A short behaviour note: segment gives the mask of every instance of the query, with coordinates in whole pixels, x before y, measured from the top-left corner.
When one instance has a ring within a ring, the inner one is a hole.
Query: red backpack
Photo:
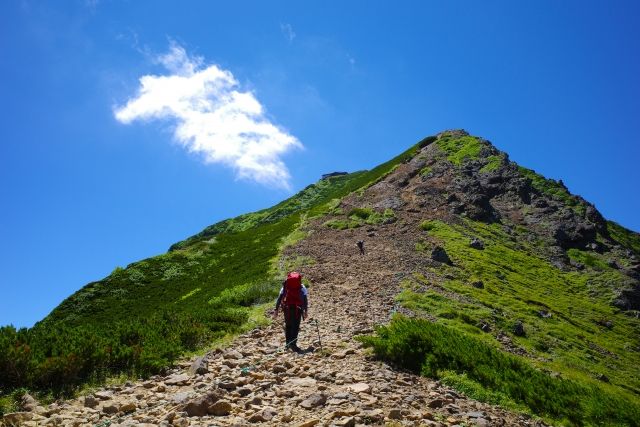
[[[302,306],[303,304],[302,291],[301,293],[302,285],[302,277],[300,273],[295,272],[291,272],[287,274],[287,278],[285,282],[284,299],[283,303],[287,306],[293,305],[296,306]]]

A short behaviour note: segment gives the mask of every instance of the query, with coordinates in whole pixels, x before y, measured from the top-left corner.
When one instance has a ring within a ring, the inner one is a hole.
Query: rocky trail
[[[469,399],[436,381],[393,369],[369,356],[353,336],[371,332],[375,324],[386,322],[398,308],[393,301],[402,278],[420,269],[419,254],[402,246],[413,245],[410,228],[398,223],[375,227],[338,231],[312,221],[306,225],[309,237],[284,251],[283,259],[303,259],[300,270],[310,281],[310,317],[302,323],[299,341],[300,348],[314,347],[314,351],[301,354],[283,351],[283,321],[279,318],[270,325],[239,336],[226,348],[212,351],[200,358],[183,361],[167,375],[105,388],[88,395],[43,407],[34,402],[26,402],[26,407],[32,410],[5,417],[4,425],[45,426],[242,426],[246,425],[337,426],[372,425],[464,426],[541,425],[538,421]],[[355,244],[358,239],[365,239],[366,254],[361,256]]]

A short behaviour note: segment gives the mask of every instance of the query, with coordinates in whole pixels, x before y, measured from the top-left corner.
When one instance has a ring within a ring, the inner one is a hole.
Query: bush
[[[360,337],[364,344],[372,348],[377,356],[399,367],[434,378],[439,378],[445,374],[450,377],[452,372],[481,385],[492,397],[502,396],[527,407],[535,414],[573,425],[596,424],[607,424],[638,425],[640,418],[640,406],[621,396],[610,394],[594,384],[580,384],[576,382],[552,377],[534,368],[524,359],[502,352],[478,339],[453,329],[425,320],[396,316],[388,326],[378,327],[376,336]]]

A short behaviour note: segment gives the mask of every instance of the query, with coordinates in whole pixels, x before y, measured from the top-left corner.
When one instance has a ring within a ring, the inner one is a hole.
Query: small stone
[[[526,335],[523,323],[520,321],[516,321],[515,325],[514,323],[513,331],[514,335],[519,336],[524,336]]]
[[[484,284],[483,281],[479,280],[472,282],[472,286],[475,288],[479,289],[483,289],[484,288]]]
[[[185,374],[176,374],[178,375],[173,375],[166,379],[165,382],[166,385],[176,386],[177,385],[184,385],[189,382],[190,378],[190,376]]]
[[[322,406],[326,403],[327,398],[326,395],[319,393],[314,393],[301,402],[300,406],[306,409],[310,409]]]
[[[401,410],[397,408],[396,408],[389,410],[388,418],[391,419],[395,420],[399,420],[403,418]]]
[[[348,386],[348,388],[352,391],[356,393],[368,393],[372,390],[371,389],[370,385],[366,383],[355,383]]]
[[[94,393],[95,398],[96,398],[103,401],[112,399],[113,395],[114,394],[110,391],[97,391],[99,392]]]
[[[296,425],[296,427],[310,427],[314,426],[320,422],[321,421],[317,418],[315,418],[313,419],[307,420]]]
[[[188,371],[190,375],[203,375],[207,373],[208,371],[207,363],[204,359],[203,357],[198,357],[190,366]]]
[[[483,241],[477,238],[473,238],[469,245],[472,249],[483,250],[485,246],[484,245]]]
[[[353,417],[348,417],[337,421],[332,425],[343,427],[353,427],[356,425],[355,418]]]
[[[221,388],[227,390],[233,390],[236,388],[236,384],[232,381],[224,380],[220,382],[219,381],[218,386]]]
[[[95,408],[99,403],[99,402],[95,397],[91,395],[87,395],[84,399],[84,406],[90,408]]]
[[[17,412],[5,414],[2,418],[3,425],[10,426],[22,426],[25,422],[29,421],[33,418],[33,414],[29,412],[23,412]]]
[[[216,416],[225,416],[230,414],[232,409],[232,404],[225,400],[221,400],[216,402],[208,408],[208,413]]]
[[[287,368],[281,365],[276,365],[272,368],[272,372],[277,374],[278,373],[283,373],[287,371]]]
[[[428,407],[433,408],[441,408],[445,404],[444,400],[440,398],[437,398],[428,403]]]
[[[241,395],[239,396],[244,397],[252,393],[252,389],[245,387],[241,388],[236,391]]]
[[[30,394],[26,393],[21,397],[20,405],[23,411],[30,412],[34,411],[37,406],[38,408],[38,403]]]
[[[121,412],[128,413],[133,412],[137,409],[137,405],[133,402],[126,402],[122,404],[119,409]]]
[[[115,404],[111,404],[103,406],[102,411],[103,413],[108,414],[114,414],[118,413],[119,409]]]
[[[445,264],[452,265],[452,262],[447,253],[445,249],[439,246],[436,246],[432,251],[431,255],[431,259],[437,262],[443,263]]]
[[[243,354],[236,350],[229,350],[231,351],[227,351],[224,355],[224,358],[227,359],[238,360],[243,358]]]

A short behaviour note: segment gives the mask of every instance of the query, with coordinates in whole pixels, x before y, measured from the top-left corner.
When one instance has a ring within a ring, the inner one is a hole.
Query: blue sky
[[[522,165],[565,182],[569,189],[594,203],[606,217],[640,231],[639,171],[640,99],[640,3],[633,1],[450,1],[252,2],[70,0],[58,2],[19,0],[0,2],[0,239],[0,324],[30,326],[85,283],[105,277],[116,267],[166,251],[170,245],[219,220],[272,205],[318,179],[323,172],[367,169],[394,156],[421,138],[449,128],[461,128],[488,139]]]

